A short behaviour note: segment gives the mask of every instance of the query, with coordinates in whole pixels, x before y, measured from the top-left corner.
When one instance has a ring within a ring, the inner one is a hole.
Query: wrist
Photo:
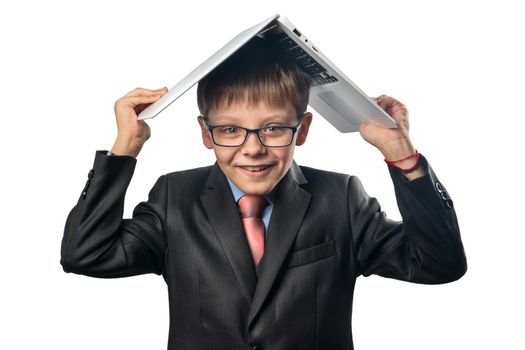
[[[122,138],[117,138],[112,148],[111,147],[111,152],[116,155],[125,155],[135,157],[137,157],[143,145],[144,144],[135,140],[131,140]]]
[[[386,160],[393,161],[403,159],[415,153],[416,151],[415,147],[414,147],[409,139],[405,139],[401,140],[398,140],[387,143],[384,147],[380,148],[380,150]]]
[[[415,152],[404,158],[397,160],[389,160],[385,158],[385,162],[390,166],[406,174],[416,170],[419,166],[420,153],[416,149]]]
[[[422,176],[425,175],[425,172],[420,165],[420,154],[416,149],[415,152],[404,158],[397,160],[387,160],[385,157],[385,162],[391,167],[402,173],[409,180],[413,180]]]

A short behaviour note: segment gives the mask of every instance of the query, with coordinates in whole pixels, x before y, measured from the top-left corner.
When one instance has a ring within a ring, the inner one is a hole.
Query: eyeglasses
[[[261,144],[266,147],[284,147],[288,146],[292,143],[294,135],[300,127],[304,114],[302,114],[297,117],[300,121],[294,126],[272,125],[254,129],[251,129],[233,125],[211,125],[207,122],[208,117],[202,116],[202,118],[206,127],[212,136],[213,143],[218,146],[225,147],[240,147],[245,143],[250,133],[256,133]]]

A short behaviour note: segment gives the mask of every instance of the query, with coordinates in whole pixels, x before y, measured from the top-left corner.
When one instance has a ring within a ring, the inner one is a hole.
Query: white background
[[[112,103],[137,86],[151,88],[170,87],[240,31],[277,12],[289,18],[303,33],[369,95],[390,94],[405,103],[410,111],[413,143],[428,159],[454,200],[470,268],[459,282],[437,286],[424,286],[375,277],[359,278],[355,293],[353,327],[356,349],[525,349],[522,333],[525,315],[523,277],[523,178],[520,173],[523,149],[524,20],[518,1],[320,1],[313,3],[285,1],[249,2],[101,1],[79,2],[52,0],[4,2],[0,6],[1,189],[0,284],[0,349],[166,349],[168,331],[168,302],[164,279],[155,275],[106,280],[63,273],[59,261],[59,250],[66,217],[80,195],[97,150],[110,149],[117,133]],[[167,172],[211,164],[214,155],[200,144],[197,123],[196,87],[149,123],[153,134],[142,150],[126,198],[125,217],[130,217],[133,207],[144,199],[158,177]],[[340,134],[316,113],[308,143],[295,152],[299,164],[359,175],[370,195],[377,197],[390,218],[400,218],[387,169],[379,152],[355,134]]]

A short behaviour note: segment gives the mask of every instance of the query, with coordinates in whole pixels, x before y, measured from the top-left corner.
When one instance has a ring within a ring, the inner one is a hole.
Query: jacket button
[[[450,197],[449,197],[447,192],[446,191],[442,191],[441,194],[442,199],[445,201],[450,199]]]
[[[91,169],[88,174],[88,179],[91,179],[93,177],[94,171],[95,170]]]
[[[87,180],[86,184],[82,192],[82,199],[85,199],[87,195],[87,191],[90,185],[90,180]]]

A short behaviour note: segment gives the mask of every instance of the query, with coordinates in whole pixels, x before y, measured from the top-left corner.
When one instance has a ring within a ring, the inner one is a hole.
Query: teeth
[[[268,168],[270,166],[262,166],[252,167],[247,166],[243,167],[243,168],[248,171],[253,172],[261,171]]]

